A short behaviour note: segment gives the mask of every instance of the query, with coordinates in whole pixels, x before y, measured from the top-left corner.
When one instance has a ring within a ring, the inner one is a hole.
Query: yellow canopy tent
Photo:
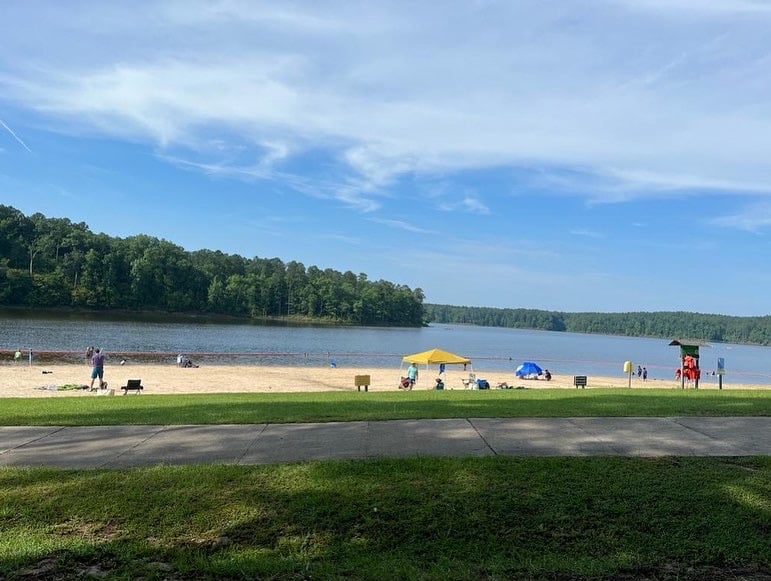
[[[470,359],[439,349],[432,349],[427,351],[405,356],[403,358],[403,362],[421,364],[467,364],[472,363]]]
[[[466,365],[471,364],[471,359],[439,349],[432,349],[427,351],[405,356],[403,358],[403,363],[414,363],[417,365],[426,365],[426,370],[430,364],[439,364],[439,376],[445,375],[445,364],[462,364],[466,370]]]

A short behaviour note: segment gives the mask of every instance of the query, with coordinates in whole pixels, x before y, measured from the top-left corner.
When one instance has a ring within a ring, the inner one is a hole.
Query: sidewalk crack
[[[470,418],[466,418],[466,420],[471,427],[472,427],[479,437],[484,443],[487,448],[491,451],[493,455],[497,456],[498,454],[497,452],[489,443],[479,430],[473,423]]]
[[[738,450],[745,454],[751,455],[750,451],[744,448],[739,444],[735,442],[730,442],[724,439],[718,438],[710,434],[683,423],[682,418],[674,417],[668,419],[669,421],[689,431],[696,433],[709,439],[710,441],[725,445],[726,447]]]
[[[240,456],[237,459],[235,464],[240,465],[246,456],[253,448],[264,432],[266,431],[270,424],[265,423],[256,435],[252,439],[248,444]],[[252,424],[256,427],[257,425]]]
[[[13,451],[28,445],[39,441],[45,438],[52,436],[65,429],[70,426],[61,426],[34,439],[26,441],[16,446],[6,449],[0,450],[0,455],[2,455]]]
[[[114,463],[120,458],[126,454],[134,450],[159,434],[167,430],[171,426],[165,425],[160,427],[161,429],[153,432],[143,439],[132,446],[128,447],[112,458],[102,463],[97,466],[98,468],[102,468],[112,463]]]

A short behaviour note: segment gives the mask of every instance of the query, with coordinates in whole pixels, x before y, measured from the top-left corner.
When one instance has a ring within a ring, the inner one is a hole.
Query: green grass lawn
[[[86,471],[0,468],[0,579],[255,579],[640,579],[771,579],[771,458],[491,458],[427,458],[319,462],[264,466],[158,466],[153,468]],[[237,394],[66,398],[0,399],[0,425],[180,424],[293,422],[414,418],[617,416],[771,416],[771,391],[626,390],[622,389],[289,394]]]
[[[586,390],[529,390],[374,392],[355,392],[181,395],[134,395],[110,397],[32,398],[0,398],[0,425],[64,425],[165,424],[206,424],[279,423],[432,418],[496,417],[655,416],[771,416],[771,391],[735,390],[726,391],[602,389]]]
[[[674,458],[652,459],[610,458],[493,458],[475,459],[425,459],[332,462],[271,466],[198,466],[86,471],[43,469],[0,469],[0,578],[76,579],[89,574],[114,579],[251,579],[585,579],[768,579],[771,574],[771,458]]]

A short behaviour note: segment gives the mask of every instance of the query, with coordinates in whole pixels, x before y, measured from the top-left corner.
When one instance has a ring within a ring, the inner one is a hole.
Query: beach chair
[[[136,394],[140,394],[143,387],[141,383],[141,379],[130,379],[126,382],[128,383],[120,388],[124,390],[124,396],[130,391],[135,391]]]

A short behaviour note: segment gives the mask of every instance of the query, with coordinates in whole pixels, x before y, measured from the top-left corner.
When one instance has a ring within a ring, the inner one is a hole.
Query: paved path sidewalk
[[[771,455],[771,417],[744,417],[724,418],[682,417],[678,418],[553,418],[398,420],[394,421],[296,424],[207,425],[59,427],[0,427],[0,466],[53,466],[71,468],[105,468],[143,466],[161,464],[222,463],[243,465],[334,459],[423,456],[578,456],[601,455],[642,456],[726,456]]]

